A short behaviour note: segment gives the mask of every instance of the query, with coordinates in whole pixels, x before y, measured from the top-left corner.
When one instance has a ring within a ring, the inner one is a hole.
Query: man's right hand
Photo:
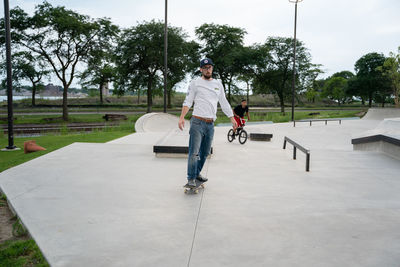
[[[236,120],[235,121],[234,117],[230,117],[231,122],[232,122],[233,129],[235,132],[238,127]]]
[[[180,118],[178,124],[179,129],[182,130],[184,129],[185,119],[184,118]]]

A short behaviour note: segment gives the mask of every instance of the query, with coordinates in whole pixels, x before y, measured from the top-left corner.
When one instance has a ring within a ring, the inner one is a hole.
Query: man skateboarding
[[[217,106],[219,101],[222,110],[231,121],[235,130],[237,125],[233,115],[232,109],[225,96],[224,88],[219,80],[212,78],[213,68],[214,65],[211,59],[205,58],[200,61],[200,71],[202,76],[192,80],[189,86],[186,97],[183,103],[180,118],[178,124],[179,128],[183,130],[185,122],[184,118],[194,102],[192,117],[190,121],[189,140],[189,149],[187,171],[187,186],[191,188],[196,188],[196,180],[203,182],[209,180],[200,174],[207,157],[210,153],[214,132],[214,122],[216,118]]]

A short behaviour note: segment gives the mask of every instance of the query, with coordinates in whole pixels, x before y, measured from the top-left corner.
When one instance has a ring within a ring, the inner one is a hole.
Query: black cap
[[[200,68],[201,68],[206,65],[210,65],[214,66],[214,64],[211,59],[207,58],[205,58],[201,60],[200,63]]]

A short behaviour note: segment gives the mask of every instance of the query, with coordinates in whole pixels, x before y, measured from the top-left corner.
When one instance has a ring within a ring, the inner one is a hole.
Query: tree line
[[[147,111],[151,113],[153,96],[162,94],[164,74],[167,76],[167,97],[169,107],[177,84],[182,81],[189,75],[194,76],[199,74],[198,68],[200,57],[211,57],[215,64],[214,73],[221,81],[230,102],[232,94],[243,94],[242,84],[246,84],[245,94],[273,94],[278,97],[282,113],[285,108],[284,102],[292,97],[291,88],[293,76],[293,38],[281,37],[268,37],[264,43],[244,46],[245,29],[210,23],[203,24],[195,29],[197,41],[189,39],[188,35],[182,28],[168,25],[168,68],[164,73],[164,23],[160,21],[145,21],[128,28],[121,28],[113,23],[107,18],[94,19],[61,6],[55,6],[46,1],[36,6],[33,16],[18,7],[10,9],[12,50],[13,81],[17,86],[23,81],[29,81],[32,86],[32,105],[35,105],[35,92],[43,79],[53,73],[63,85],[63,119],[68,120],[67,92],[75,78],[84,86],[95,86],[100,90],[100,102],[103,103],[102,88],[112,82],[115,94],[122,95],[129,91],[133,92],[139,97],[147,94]],[[319,98],[329,98],[341,105],[358,97],[363,102],[368,101],[371,107],[372,101],[385,103],[393,98],[398,107],[400,75],[399,64],[399,54],[391,53],[388,58],[382,54],[370,53],[359,59],[355,65],[355,74],[349,71],[338,72],[326,79],[317,79],[323,72],[320,65],[311,63],[311,54],[303,42],[296,40],[296,99],[304,96],[311,102]],[[0,25],[0,42],[4,50],[4,25]]]
[[[400,83],[400,46],[396,54],[391,52],[387,58],[381,53],[374,52],[366,54],[356,61],[355,66],[355,73],[348,71],[342,71],[334,74],[326,79],[316,80],[312,86],[308,88],[305,94],[309,101],[315,101],[316,98],[328,98],[336,101],[339,106],[345,103],[352,102],[355,98],[360,99],[363,106],[367,101],[370,108],[373,102],[382,104],[382,108],[387,103],[393,102],[398,109],[399,105]]]

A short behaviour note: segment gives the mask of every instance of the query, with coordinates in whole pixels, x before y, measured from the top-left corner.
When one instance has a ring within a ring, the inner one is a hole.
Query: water
[[[51,100],[62,99],[62,96],[36,96],[36,99],[44,99]],[[13,100],[30,99],[31,99],[31,96],[13,96]],[[1,95],[0,98],[0,102],[5,101],[7,101],[7,96]],[[70,96],[69,98],[71,98]]]

